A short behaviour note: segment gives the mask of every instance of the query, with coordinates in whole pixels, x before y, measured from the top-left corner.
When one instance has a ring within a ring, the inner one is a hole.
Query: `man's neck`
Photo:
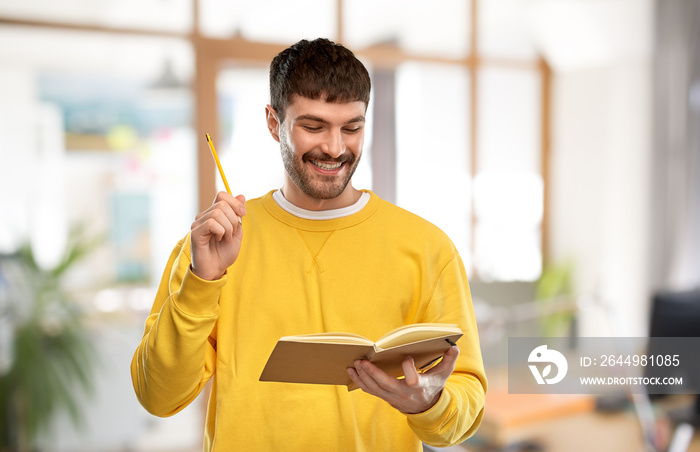
[[[282,193],[287,200],[294,205],[302,209],[313,211],[331,210],[344,208],[353,205],[360,199],[362,192],[352,187],[350,182],[339,197],[328,199],[321,199],[310,196],[300,190],[291,181],[287,180],[282,188]]]

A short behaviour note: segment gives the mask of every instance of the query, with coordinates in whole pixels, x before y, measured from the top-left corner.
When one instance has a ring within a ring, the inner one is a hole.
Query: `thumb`
[[[417,370],[416,370],[414,361],[411,356],[407,356],[402,363],[402,367],[405,379],[405,381],[408,386],[416,386],[419,382],[419,375]]]
[[[451,374],[454,370],[458,356],[459,356],[460,352],[459,348],[457,346],[453,346],[447,350],[443,356],[443,358],[434,368],[429,370],[428,373],[446,373]]]

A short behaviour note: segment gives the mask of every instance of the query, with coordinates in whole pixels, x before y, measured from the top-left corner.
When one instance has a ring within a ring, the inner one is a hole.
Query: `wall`
[[[553,262],[574,258],[577,292],[590,294],[613,309],[583,310],[580,327],[581,335],[644,335],[646,331],[650,284],[648,277],[650,253],[649,247],[651,194],[652,120],[651,70],[654,2],[649,0],[622,0],[591,3],[588,12],[592,20],[589,34],[604,44],[578,64],[554,64],[552,160],[551,247]],[[611,331],[606,324],[611,315],[615,326]]]

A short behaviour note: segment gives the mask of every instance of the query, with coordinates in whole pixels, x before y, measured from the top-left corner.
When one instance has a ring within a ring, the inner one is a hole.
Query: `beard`
[[[323,153],[313,155],[308,153],[298,157],[285,141],[280,139],[280,147],[284,166],[293,183],[305,194],[316,199],[332,199],[341,195],[350,181],[359,163],[360,158],[351,153],[344,154],[337,158],[333,158]],[[336,163],[341,162],[346,169],[344,176],[336,175],[325,175],[315,172],[306,165],[309,160],[313,160]]]

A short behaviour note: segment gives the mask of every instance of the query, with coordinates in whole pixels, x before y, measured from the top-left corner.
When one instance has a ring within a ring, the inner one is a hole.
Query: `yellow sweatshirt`
[[[257,451],[420,451],[422,442],[440,447],[459,443],[475,432],[483,413],[486,383],[466,273],[457,251],[445,234],[428,222],[371,194],[368,204],[358,213],[332,220],[306,220],[293,215],[278,207],[271,194],[246,202],[247,215],[243,219],[244,238],[239,258],[219,281],[203,281],[191,272],[189,236],[178,243],[169,259],[140,343],[131,364],[133,385],[139,401],[150,413],[160,416],[172,416],[196,398],[206,382],[214,377],[205,429],[204,451]],[[396,327],[417,322],[457,323],[466,334],[457,342],[462,354],[437,404],[424,413],[406,415],[361,390],[349,392],[344,386],[295,384],[258,381],[267,359],[280,336],[324,332],[352,332],[374,340]]]

